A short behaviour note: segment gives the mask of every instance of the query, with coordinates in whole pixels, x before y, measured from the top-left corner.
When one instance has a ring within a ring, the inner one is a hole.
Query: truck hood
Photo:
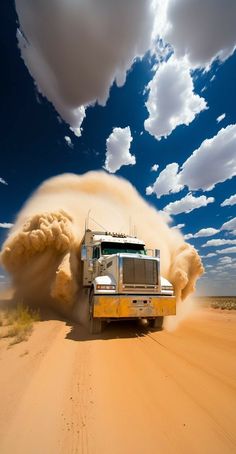
[[[161,276],[161,286],[167,286],[165,287],[170,286],[172,287],[172,285],[168,280]]]

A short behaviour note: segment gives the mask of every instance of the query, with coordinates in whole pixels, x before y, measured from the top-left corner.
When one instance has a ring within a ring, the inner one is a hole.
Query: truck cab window
[[[101,246],[102,254],[103,255],[110,255],[120,253],[128,253],[146,255],[146,252],[143,244],[124,243],[102,242]]]

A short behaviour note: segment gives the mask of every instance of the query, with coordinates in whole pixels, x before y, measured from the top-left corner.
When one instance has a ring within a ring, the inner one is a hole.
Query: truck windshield
[[[120,253],[135,253],[139,254],[146,255],[146,252],[144,248],[144,245],[139,244],[127,243],[106,242],[102,242],[101,246],[102,254],[103,255],[108,255]]]

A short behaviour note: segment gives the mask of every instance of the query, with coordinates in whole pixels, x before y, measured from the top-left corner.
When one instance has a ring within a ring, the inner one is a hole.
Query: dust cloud
[[[70,314],[81,290],[82,277],[81,272],[80,248],[85,226],[85,221],[90,210],[90,216],[100,225],[109,231],[129,233],[131,219],[137,236],[144,240],[148,248],[158,248],[161,252],[161,274],[173,283],[179,301],[183,300],[194,291],[196,279],[204,272],[201,260],[196,250],[190,245],[184,242],[182,235],[178,231],[171,229],[158,211],[143,200],[132,185],[124,179],[109,175],[102,171],[87,173],[83,175],[66,174],[54,177],[44,182],[22,208],[10,233],[2,248],[1,257],[2,264],[11,275],[16,295],[31,304],[49,305],[65,314]],[[90,219],[90,229],[103,230]]]

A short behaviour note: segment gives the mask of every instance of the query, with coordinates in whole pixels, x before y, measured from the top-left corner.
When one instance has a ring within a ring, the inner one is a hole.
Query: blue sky
[[[106,155],[106,140],[111,135],[114,128],[130,128],[132,140],[129,152],[137,159],[135,165],[123,165],[114,173],[128,179],[145,199],[159,210],[163,210],[169,203],[182,199],[189,193],[190,189],[187,185],[179,192],[165,194],[157,198],[155,192],[146,196],[146,188],[153,185],[155,181],[168,164],[177,163],[181,166],[201,145],[204,140],[215,137],[221,129],[236,123],[235,99],[236,51],[222,61],[216,58],[211,64],[210,69],[191,63],[191,75],[194,86],[194,94],[205,100],[208,108],[202,109],[188,125],[179,125],[165,138],[158,139],[145,129],[144,122],[149,115],[145,105],[150,94],[147,86],[154,76],[156,68],[153,68],[155,57],[150,58],[150,52],[146,53],[142,59],[137,61],[129,68],[124,86],[120,87],[113,83],[105,106],[91,106],[86,109],[86,116],[82,124],[82,134],[78,138],[48,100],[40,94],[21,56],[16,37],[18,19],[16,14],[14,2],[6,2],[0,5],[5,18],[0,31],[1,48],[3,64],[0,75],[1,97],[0,114],[1,134],[0,138],[1,156],[0,177],[8,184],[0,183],[0,223],[13,223],[17,213],[26,199],[39,184],[48,177],[65,172],[83,173],[90,170],[100,169],[104,166]],[[235,294],[236,262],[236,252],[216,252],[233,246],[236,243],[203,247],[208,240],[223,239],[232,241],[236,240],[235,227],[230,230],[220,230],[223,224],[236,216],[236,205],[220,206],[223,201],[235,194],[235,179],[230,176],[210,190],[191,190],[194,197],[206,196],[214,198],[214,202],[187,213],[183,212],[172,216],[172,225],[185,224],[181,231],[185,234],[196,234],[199,230],[211,228],[219,230],[217,234],[186,239],[197,248],[206,268],[206,273],[197,286],[200,293],[220,294]],[[8,229],[0,227],[0,238],[1,244],[8,233]],[[211,171],[211,160],[207,159],[208,167],[203,169],[206,173]],[[151,171],[152,164],[158,164],[158,171]],[[217,118],[224,113],[226,117],[218,123]],[[64,137],[69,137],[71,141],[69,145]],[[209,257],[205,256],[212,253],[216,255]]]

